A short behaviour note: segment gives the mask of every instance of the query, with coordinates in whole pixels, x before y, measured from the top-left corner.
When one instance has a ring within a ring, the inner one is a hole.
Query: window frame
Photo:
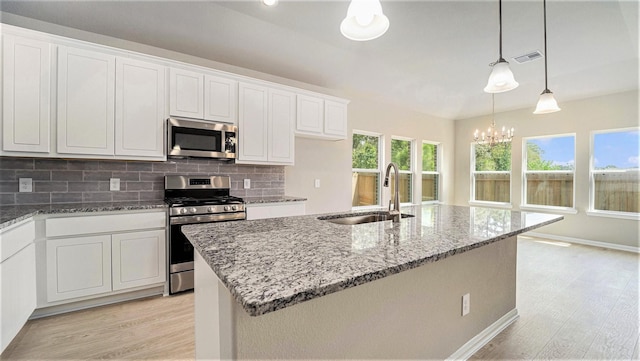
[[[522,182],[521,193],[521,199],[520,210],[544,211],[558,213],[575,214],[579,213],[576,207],[576,183],[577,133],[562,133],[560,134],[545,135],[525,137],[522,138],[522,174],[521,178]],[[568,172],[564,170],[534,171],[528,171],[527,154],[527,141],[533,139],[554,138],[567,137],[571,135],[574,139],[573,155],[574,165],[572,172],[573,179],[572,196],[572,207],[554,206],[547,205],[527,204],[527,174],[563,174]]]
[[[417,154],[415,148],[416,148],[415,143],[416,145],[415,139],[406,137],[392,135],[390,144],[390,156],[389,158],[392,162],[393,154],[392,156],[393,151],[391,146],[392,140],[406,141],[410,142],[410,159],[409,163],[410,169],[409,171],[403,170],[398,169],[399,174],[410,174],[410,179],[411,189],[409,193],[410,198],[409,202],[401,202],[400,204],[401,206],[414,204],[416,189],[415,185],[416,179],[415,173],[416,173]]]
[[[591,216],[595,216],[613,218],[623,219],[640,220],[640,212],[625,212],[619,211],[599,210],[595,209],[595,173],[617,173],[620,171],[594,170],[595,162],[595,136],[598,134],[614,133],[630,131],[640,132],[640,127],[627,127],[623,128],[619,128],[590,131],[589,158],[589,205],[586,213]]]
[[[376,190],[378,197],[378,201],[376,204],[361,206],[352,206],[352,210],[359,210],[377,208],[382,207],[383,198],[382,187],[383,189],[384,163],[384,134],[368,131],[352,129],[352,141],[353,139],[353,134],[376,137],[378,138],[378,170],[359,168],[352,168],[352,176],[354,172],[365,173],[378,174],[378,185]],[[353,146],[352,144],[351,152],[353,157]],[[353,158],[352,160],[352,167],[353,165]]]
[[[442,143],[434,141],[422,140],[421,145],[427,144],[436,145],[436,171],[425,171],[422,167],[422,162],[419,163],[421,169],[420,180],[421,188],[420,186],[421,194],[420,200],[422,204],[434,204],[441,203],[442,177],[441,173],[442,153]],[[436,184],[437,190],[436,199],[429,201],[422,201],[422,175],[426,175],[424,174],[437,175],[438,180]],[[422,152],[422,146],[420,149],[421,158],[425,155]]]
[[[508,171],[475,171],[476,165],[475,149],[476,145],[482,145],[477,142],[470,142],[470,197],[469,204],[475,206],[502,208],[507,208],[509,209],[513,207],[513,186],[512,182],[513,176],[512,177],[513,167],[513,144],[510,140],[511,146],[511,169]],[[509,174],[509,202],[486,201],[480,200],[476,200],[475,174]]]

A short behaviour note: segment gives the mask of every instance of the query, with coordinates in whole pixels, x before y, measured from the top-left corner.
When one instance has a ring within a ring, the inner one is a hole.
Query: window
[[[472,201],[494,202],[501,203],[510,203],[511,153],[511,142],[507,142],[491,146],[484,144],[472,144],[472,173]]]
[[[439,182],[440,178],[439,167],[440,167],[439,152],[440,147],[437,143],[422,142],[422,181],[421,185],[422,189],[422,202],[431,202],[439,200]]]
[[[408,203],[412,202],[412,140],[395,139],[391,139],[391,161],[397,164],[399,169],[399,187],[400,203]],[[390,187],[392,194],[395,192],[395,181],[392,176],[390,179],[391,184]]]
[[[352,156],[352,207],[372,206],[380,204],[380,192],[381,165],[380,157],[381,153],[380,148],[382,143],[380,135],[362,132],[358,133],[354,131],[353,135]]]
[[[574,175],[575,153],[575,135],[558,135],[523,139],[525,162],[523,181],[524,185],[523,198],[523,205],[569,208],[574,208]]]
[[[594,211],[619,212],[638,213],[640,201],[640,180],[639,163],[640,153],[639,148],[640,138],[638,128],[633,129],[615,130],[593,133],[592,137],[591,178],[591,191],[590,208]]]

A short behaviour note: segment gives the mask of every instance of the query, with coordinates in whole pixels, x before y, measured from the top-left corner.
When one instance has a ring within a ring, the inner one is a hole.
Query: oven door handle
[[[246,213],[242,212],[235,213],[212,214],[202,215],[185,216],[173,217],[170,218],[170,225],[192,224],[199,223],[206,223],[226,221],[235,220],[242,220],[246,219]]]

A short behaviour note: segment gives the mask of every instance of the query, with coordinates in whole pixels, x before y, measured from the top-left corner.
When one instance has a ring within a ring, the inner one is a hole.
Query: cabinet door
[[[0,334],[0,353],[4,350],[24,325],[35,309],[36,305],[36,278],[35,245],[32,243],[0,264],[0,319],[2,320]]]
[[[208,75],[205,76],[204,101],[204,119],[208,120],[224,122],[236,124],[237,122],[238,94],[237,81],[229,79]]]
[[[115,155],[154,157],[162,158],[164,154],[165,90],[165,67],[141,61],[117,57],[116,62],[115,146]]]
[[[332,101],[325,100],[325,115],[324,130],[325,134],[338,136],[346,139],[347,133],[347,105],[343,103]]]
[[[136,232],[112,235],[112,269],[113,291],[118,290],[165,282],[166,278],[166,255],[165,230],[153,230],[155,231]]]
[[[48,43],[4,34],[3,39],[3,109],[2,130],[3,136],[2,150],[7,151],[50,152],[50,143],[51,61],[52,45]]]
[[[278,90],[270,90],[269,95],[269,112],[268,135],[268,158],[269,162],[273,162],[294,164],[294,128],[295,106],[295,94]]]
[[[111,291],[111,235],[106,235],[96,236],[67,238],[61,239],[51,239],[46,241],[47,295],[47,301],[50,302],[98,294]]]
[[[245,161],[268,161],[268,156],[267,150],[268,142],[268,135],[267,131],[268,117],[268,88],[250,84],[239,83],[239,124],[238,128],[239,138],[238,142],[239,150],[238,159],[240,162]]]
[[[324,109],[323,104],[323,99],[304,95],[297,95],[297,120],[296,131],[321,134],[323,131]]]
[[[57,149],[58,153],[109,155],[114,155],[114,115],[115,57],[107,54],[60,46],[58,54],[58,127]]]
[[[204,97],[203,93],[204,89],[204,74],[180,69],[170,68],[170,114],[173,116],[179,116],[191,118],[204,119],[204,107],[203,105]]]

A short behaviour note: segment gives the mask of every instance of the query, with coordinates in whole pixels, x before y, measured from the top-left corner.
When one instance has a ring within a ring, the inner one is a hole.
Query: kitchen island
[[[561,216],[474,207],[435,205],[404,207],[401,212],[413,215],[394,223],[387,221],[353,225],[338,224],[318,219],[318,215],[184,226],[182,230],[196,248],[195,264],[196,359],[250,359],[283,358],[299,359],[374,358],[430,358],[463,357],[516,319],[515,296],[517,234],[561,220]],[[471,295],[470,312],[465,317],[461,313],[462,295]],[[337,213],[323,218],[341,217]]]

